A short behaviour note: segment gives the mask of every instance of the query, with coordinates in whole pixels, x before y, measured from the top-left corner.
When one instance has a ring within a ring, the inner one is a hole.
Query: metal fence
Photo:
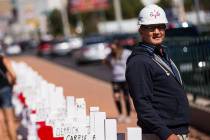
[[[166,47],[167,45],[167,50],[169,54],[176,64],[180,71],[186,91],[191,93],[195,96],[193,97],[200,96],[210,98],[210,37],[201,37],[197,38],[169,38],[165,41]]]

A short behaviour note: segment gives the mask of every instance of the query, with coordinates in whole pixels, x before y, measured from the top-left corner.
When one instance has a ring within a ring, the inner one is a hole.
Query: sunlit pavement
[[[87,105],[87,109],[91,106],[99,106],[101,111],[103,111],[107,113],[107,117],[110,118],[115,118],[117,117],[117,113],[112,96],[112,90],[110,84],[106,82],[96,79],[73,70],[65,67],[61,67],[61,66],[40,58],[29,56],[19,56],[17,57],[12,57],[12,60],[14,60],[18,62],[23,61],[33,68],[35,70],[47,80],[53,83],[58,86],[62,86],[64,89],[64,95],[67,96],[73,96],[78,97],[85,98]],[[129,127],[136,126],[136,115],[134,109],[132,112],[131,119],[131,123],[128,124],[124,123],[118,123],[118,132],[124,133],[126,132],[126,128]],[[192,128],[191,127],[190,135],[192,140],[210,140],[210,137],[208,137],[203,134]]]

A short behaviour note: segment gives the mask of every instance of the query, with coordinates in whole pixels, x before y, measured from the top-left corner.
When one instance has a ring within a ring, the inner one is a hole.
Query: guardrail
[[[196,96],[201,96],[205,97],[210,98],[210,37],[200,37],[198,38],[168,38],[165,43],[170,56],[171,56],[180,71],[185,87],[186,91],[192,93],[194,96],[194,101],[196,98]]]
[[[86,108],[86,103],[84,98],[76,98],[72,96],[64,97],[64,92],[62,87],[58,87],[51,83],[49,83],[45,80],[35,71],[26,64],[13,62],[13,66],[17,75],[17,83],[14,88],[14,92],[13,103],[15,107],[16,115],[22,118],[20,127],[19,132],[18,139],[37,140],[124,140],[126,135],[117,133],[117,123],[116,119],[107,119],[105,112],[100,111],[99,107],[90,107],[89,115],[87,115]],[[127,140],[137,140],[141,139],[141,128],[138,127],[134,128],[127,128]],[[28,132],[22,132],[23,130]]]

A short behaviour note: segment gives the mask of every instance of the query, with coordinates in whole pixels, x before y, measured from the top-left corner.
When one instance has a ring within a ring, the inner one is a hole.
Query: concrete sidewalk
[[[83,74],[78,72],[56,64],[40,58],[29,56],[20,56],[16,57],[12,57],[12,60],[14,60],[18,62],[22,61],[26,63],[40,74],[45,79],[49,82],[53,83],[57,86],[61,86],[64,88],[64,92],[65,96],[74,96],[80,98],[85,98],[87,105],[87,109],[91,106],[99,106],[101,111],[103,111],[107,113],[108,118],[116,118],[117,116],[117,112],[112,96],[112,92],[111,85],[108,83],[94,78]],[[133,111],[131,116],[132,122],[129,124],[118,124],[118,132],[125,132],[127,127],[132,126],[136,126],[136,116],[134,112]]]
[[[74,96],[80,98],[85,98],[87,105],[87,109],[91,106],[99,106],[101,111],[102,111],[106,112],[108,117],[112,118],[116,118],[117,117],[117,113],[112,96],[112,92],[111,85],[108,83],[94,78],[78,72],[71,69],[66,68],[46,60],[37,57],[29,56],[20,56],[16,57],[12,57],[11,59],[16,61],[18,62],[22,61],[26,63],[30,66],[35,70],[48,81],[53,83],[57,86],[61,86],[64,88],[64,92],[65,96]],[[118,122],[118,132],[123,133],[125,133],[127,127],[131,127],[136,126],[136,120],[137,122],[135,110],[133,111],[131,115],[131,120],[132,120],[130,124],[123,124],[125,123],[119,124]],[[210,140],[210,137],[192,128],[190,128],[190,140]]]

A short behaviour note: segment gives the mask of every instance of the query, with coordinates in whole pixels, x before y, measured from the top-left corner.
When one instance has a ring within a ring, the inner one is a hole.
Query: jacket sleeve
[[[138,121],[142,124],[144,128],[158,135],[162,140],[166,140],[168,136],[172,134],[172,132],[161,119],[160,117],[152,105],[153,87],[153,85],[151,73],[151,68],[149,64],[149,63],[144,60],[140,59],[136,59],[136,57],[135,57],[133,58],[132,58],[127,62],[126,79],[128,83],[131,97],[132,97],[137,114],[138,118]]]

